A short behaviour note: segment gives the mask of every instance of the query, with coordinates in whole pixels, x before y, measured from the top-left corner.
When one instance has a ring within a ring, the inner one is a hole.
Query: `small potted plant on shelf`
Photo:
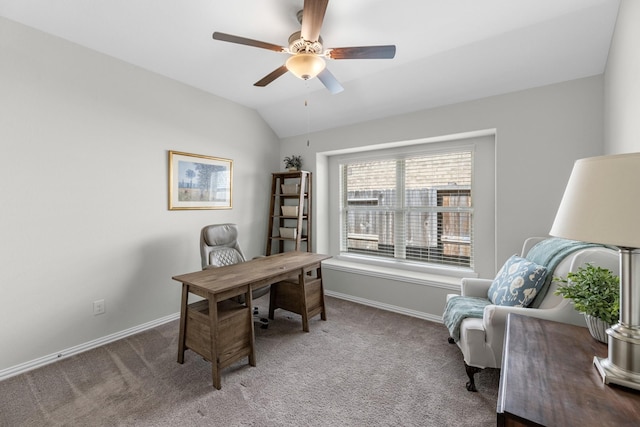
[[[285,168],[286,168],[290,171],[299,171],[302,165],[302,157],[299,155],[293,155],[291,156],[287,156],[284,158]]]
[[[604,343],[608,343],[608,336],[605,331],[619,320],[619,277],[613,274],[611,270],[588,264],[584,267],[579,267],[576,272],[569,272],[566,278],[558,278],[554,279],[566,284],[558,286],[555,294],[560,295],[572,301],[577,311],[584,313],[588,328],[592,336],[597,340]]]

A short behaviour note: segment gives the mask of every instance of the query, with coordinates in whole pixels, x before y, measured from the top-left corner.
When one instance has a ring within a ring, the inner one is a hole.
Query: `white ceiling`
[[[332,96],[317,79],[302,81],[287,73],[263,89],[252,84],[285,62],[287,54],[213,40],[213,30],[285,46],[290,34],[301,29],[295,17],[304,0],[0,0],[0,15],[255,109],[281,138],[419,110],[603,73],[620,0],[330,0],[321,32],[325,47],[337,47],[393,44],[397,46],[396,58],[389,60],[328,60],[328,68],[346,89]]]

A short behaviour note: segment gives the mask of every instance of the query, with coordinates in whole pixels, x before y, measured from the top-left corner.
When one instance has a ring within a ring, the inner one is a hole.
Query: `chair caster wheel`
[[[269,320],[265,318],[259,318],[257,322],[261,323],[260,324],[261,329],[267,329],[269,324]]]

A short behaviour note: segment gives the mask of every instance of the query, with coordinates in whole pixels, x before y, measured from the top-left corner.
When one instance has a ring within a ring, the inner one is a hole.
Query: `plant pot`
[[[585,314],[585,318],[589,331],[593,338],[600,342],[607,344],[608,342],[608,335],[606,332],[607,329],[611,327],[611,325],[602,321],[601,319],[590,315]]]

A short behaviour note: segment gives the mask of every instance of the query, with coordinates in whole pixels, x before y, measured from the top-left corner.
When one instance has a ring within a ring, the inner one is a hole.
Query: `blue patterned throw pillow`
[[[496,305],[508,306],[527,307],[533,300],[543,285],[547,274],[547,269],[543,266],[534,263],[516,255],[512,255],[506,262],[500,270],[489,289],[488,293],[488,297],[491,302]]]

